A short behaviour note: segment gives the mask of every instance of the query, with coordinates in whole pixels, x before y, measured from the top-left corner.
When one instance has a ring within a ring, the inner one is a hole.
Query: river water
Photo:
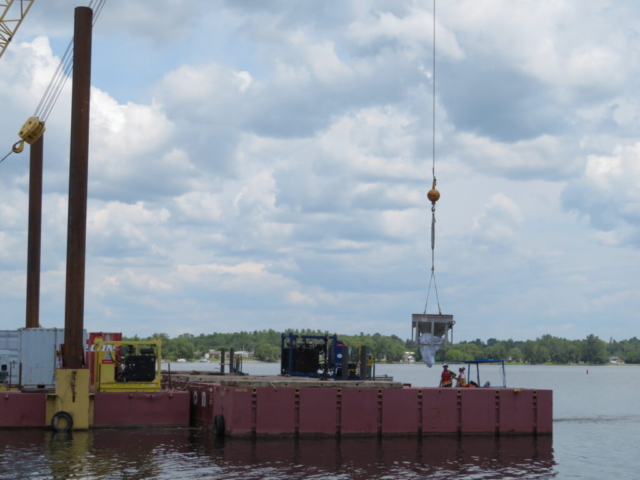
[[[369,479],[617,479],[640,479],[640,410],[640,387],[635,380],[640,373],[640,366],[507,366],[507,386],[512,387],[527,387],[554,390],[554,436],[527,437],[435,437],[335,438],[218,439],[198,429],[155,429],[99,430],[58,435],[42,430],[0,430],[0,479]],[[378,365],[376,375],[391,375],[397,380],[417,386],[437,386],[441,368],[428,369],[422,364],[409,365]],[[277,374],[278,365],[246,363],[244,370],[252,374]],[[172,364],[172,370],[210,370],[216,367],[212,364]]]

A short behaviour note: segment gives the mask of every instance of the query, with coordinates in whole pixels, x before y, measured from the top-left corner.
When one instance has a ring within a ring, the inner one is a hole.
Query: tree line
[[[519,341],[490,338],[485,342],[479,339],[471,341],[462,341],[446,348],[441,348],[436,355],[436,361],[456,361],[490,359],[532,364],[575,364],[579,363],[598,364],[608,363],[610,357],[617,357],[626,363],[640,364],[640,339],[634,337],[628,340],[616,341],[612,339],[607,342],[591,334],[581,340],[570,340],[550,335],[544,335],[534,340]],[[171,339],[166,333],[157,333],[147,338],[131,337],[127,340],[148,340],[153,338],[162,339],[163,358],[173,360],[180,358],[194,360],[202,357],[211,350],[230,349],[251,352],[256,359],[264,361],[279,361],[281,344],[281,332],[270,329],[250,332],[217,333],[194,335],[186,333]],[[408,351],[416,361],[421,361],[420,349],[410,340],[404,340],[395,335],[367,334],[361,332],[359,335],[341,335],[337,337],[350,347],[368,346],[378,362],[400,362]],[[327,332],[308,329],[290,330],[283,333],[324,336]]]
[[[479,339],[469,342],[464,341],[436,353],[436,360],[447,361],[474,359],[502,359],[514,362],[522,362],[532,364],[575,364],[579,363],[598,364],[607,363],[611,357],[617,357],[626,363],[640,364],[640,339],[634,337],[628,340],[616,341],[612,339],[607,342],[592,334],[581,340],[570,340],[546,334],[534,340],[520,341],[509,340],[503,341],[491,338],[484,342]]]

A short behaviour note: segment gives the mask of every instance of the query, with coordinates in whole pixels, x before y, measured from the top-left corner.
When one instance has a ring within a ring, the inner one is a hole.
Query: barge
[[[498,388],[418,388],[396,382],[382,381],[328,381],[267,376],[261,377],[217,377],[204,375],[172,374],[172,382],[185,388],[190,393],[190,425],[215,431],[216,435],[244,436],[253,435],[466,435],[482,434],[497,435],[551,435],[553,428],[552,390]]]
[[[289,355],[283,355],[282,372],[289,372],[276,376],[254,376],[242,374],[231,351],[227,364],[223,358],[220,373],[170,373],[161,371],[161,343],[157,341],[134,342],[121,340],[105,341],[100,337],[121,338],[121,334],[101,333],[88,334],[87,362],[93,370],[56,368],[53,361],[20,364],[20,370],[38,372],[46,377],[55,376],[55,382],[35,388],[22,385],[12,388],[6,385],[0,395],[0,428],[51,428],[64,431],[111,427],[198,427],[221,436],[263,436],[286,435],[314,436],[383,435],[546,435],[552,433],[553,391],[499,387],[473,388],[420,388],[387,379],[377,381],[369,367],[366,349],[349,356],[349,349],[336,339],[327,345],[322,338],[312,344],[310,339],[287,337]],[[23,345],[33,336],[49,338],[49,351],[53,353],[55,341],[63,336],[59,332],[20,330]],[[301,372],[311,373],[315,369],[317,377],[302,376]],[[29,359],[11,351],[14,358]]]

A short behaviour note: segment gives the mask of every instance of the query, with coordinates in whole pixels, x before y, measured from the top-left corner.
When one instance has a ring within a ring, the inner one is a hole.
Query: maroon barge
[[[174,375],[171,383],[186,389],[190,394],[190,425],[213,430],[218,435],[244,436],[249,435],[369,435],[410,434],[414,435],[481,434],[501,435],[512,434],[531,435],[552,433],[552,391],[510,388],[415,388],[395,382],[371,381],[326,381],[277,377],[231,377],[223,378],[205,375]]]
[[[149,393],[135,392],[127,393],[109,392],[91,394],[92,401],[89,428],[138,427],[189,427],[189,392],[159,392]],[[0,396],[0,428],[43,428],[50,427],[53,414],[51,403],[56,394],[52,391],[27,392],[23,391],[1,391]]]
[[[480,434],[503,435],[510,434],[531,435],[552,433],[552,390],[500,388],[457,389],[453,388],[414,388],[394,382],[359,381],[325,381],[276,377],[249,377],[202,375],[197,376],[172,374],[171,384],[177,391],[126,393],[113,392],[92,394],[93,400],[91,428],[107,427],[160,426],[192,426],[212,430],[219,435],[241,436],[256,435],[381,435],[400,434],[423,435]],[[1,393],[0,428],[48,427],[47,398],[53,394],[45,392],[34,393],[5,391]]]

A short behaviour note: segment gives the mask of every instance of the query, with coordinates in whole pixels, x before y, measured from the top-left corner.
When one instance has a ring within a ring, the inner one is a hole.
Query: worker
[[[454,378],[455,380],[456,374],[448,370],[448,365],[443,365],[443,371],[441,375],[441,378],[439,386],[442,387],[452,387],[453,381]]]
[[[461,367],[460,369],[459,367],[459,373],[457,376],[456,387],[467,387],[468,385],[466,381],[465,369],[467,369],[465,367]]]

